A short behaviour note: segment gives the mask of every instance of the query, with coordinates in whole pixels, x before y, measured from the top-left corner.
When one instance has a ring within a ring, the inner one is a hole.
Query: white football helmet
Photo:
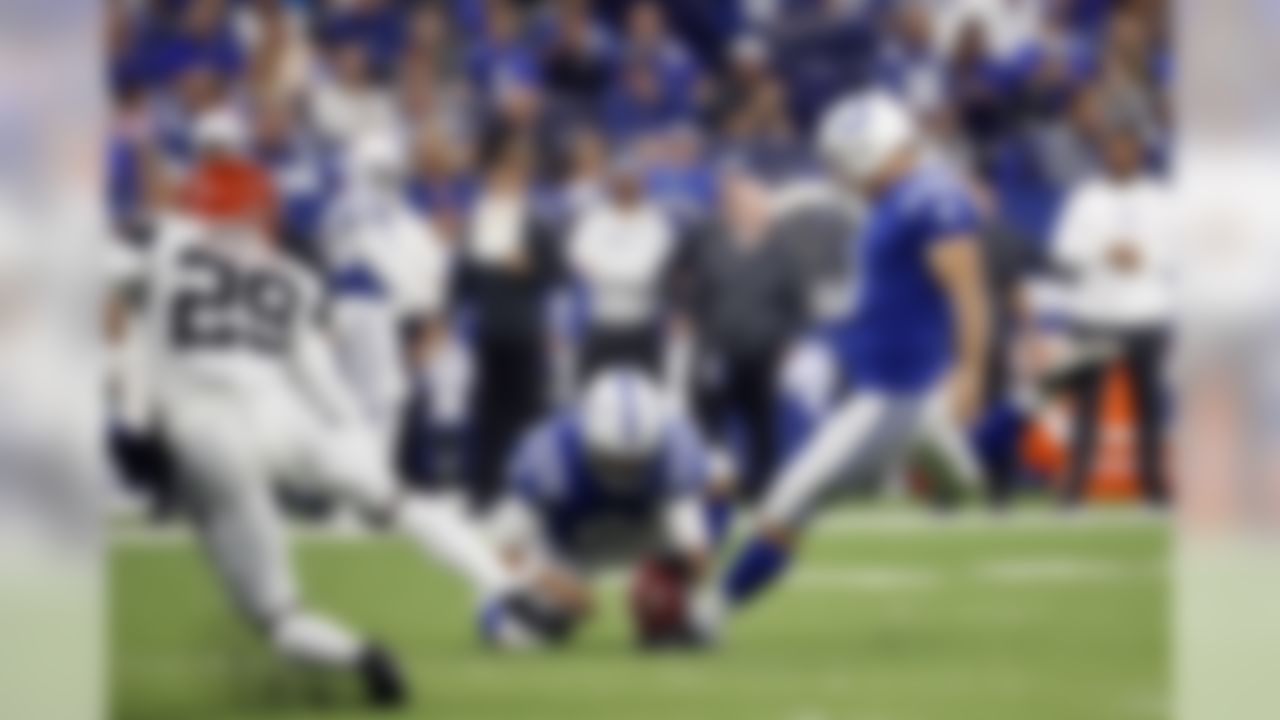
[[[358,182],[377,185],[389,182],[397,182],[408,172],[407,159],[407,148],[400,138],[390,133],[373,133],[362,135],[353,143],[346,155],[346,169],[350,176]]]
[[[658,449],[670,414],[666,401],[656,384],[641,370],[625,367],[600,371],[587,386],[580,408],[581,419],[588,450],[595,454],[618,460],[643,460]]]
[[[229,107],[219,107],[201,113],[194,122],[192,133],[192,139],[196,148],[201,151],[219,151],[235,153],[245,152],[249,144],[249,133],[244,121],[236,111]]]
[[[891,158],[917,141],[917,127],[909,111],[891,95],[882,91],[870,91],[849,96],[840,100],[826,112],[819,125],[817,141],[817,150],[822,159],[844,177],[856,183],[863,183],[874,177]]]

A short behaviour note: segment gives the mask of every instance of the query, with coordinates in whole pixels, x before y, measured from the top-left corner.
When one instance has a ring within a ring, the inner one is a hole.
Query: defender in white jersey
[[[387,521],[396,513],[393,486],[378,462],[371,436],[355,421],[355,411],[326,362],[325,341],[315,325],[320,293],[304,272],[281,257],[261,234],[245,225],[217,227],[192,220],[168,220],[154,241],[145,274],[146,297],[142,320],[145,371],[134,376],[147,379],[151,430],[162,438],[201,540],[235,605],[284,656],[310,664],[361,669],[373,703],[395,704],[403,700],[404,688],[391,657],[337,622],[306,610],[301,604],[275,504],[274,484],[295,483],[332,492]]]
[[[202,541],[237,606],[285,656],[313,664],[361,669],[373,701],[388,705],[403,700],[404,688],[389,656],[335,622],[302,609],[274,501],[274,485],[291,484],[322,492],[356,507],[370,523],[402,530],[430,553],[472,581],[483,605],[503,602],[512,589],[509,574],[488,547],[440,507],[403,497],[378,439],[337,372],[331,345],[322,325],[323,290],[306,269],[283,253],[263,227],[271,199],[242,191],[251,172],[234,152],[231,133],[216,133],[186,199],[200,214],[166,219],[157,233],[144,267],[145,302],[141,314],[144,371],[132,375],[147,386],[132,391],[145,397],[149,426],[171,452],[174,468]]]

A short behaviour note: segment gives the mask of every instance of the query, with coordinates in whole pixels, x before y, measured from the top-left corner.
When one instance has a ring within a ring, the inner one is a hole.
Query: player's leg
[[[288,461],[288,476],[291,481],[320,490],[354,507],[375,526],[403,532],[425,552],[468,581],[482,602],[512,591],[513,580],[468,515],[461,497],[409,493],[393,474],[390,461],[373,435],[360,428],[330,429],[308,417],[297,416],[291,421],[295,424]]]
[[[934,502],[944,507],[952,505],[965,495],[983,486],[982,470],[969,437],[952,416],[944,392],[935,392],[924,409],[916,436],[907,459],[923,469],[934,485],[931,489]]]
[[[371,702],[398,705],[407,694],[393,661],[382,650],[338,622],[302,607],[281,524],[277,516],[266,466],[237,414],[192,403],[172,424],[181,477],[202,546],[236,607],[271,643],[282,656],[307,665],[351,669],[362,673]]]
[[[498,649],[524,649],[564,643],[570,639],[577,626],[592,614],[594,606],[585,565],[566,555],[547,536],[543,521],[537,509],[518,497],[510,495],[498,504],[488,520],[488,530],[502,559],[510,571],[521,579],[523,590],[500,602],[488,604],[480,613],[480,633],[487,644]]]
[[[707,518],[716,537],[723,537],[730,531],[734,514],[734,505],[739,489],[739,469],[727,436],[728,414],[724,385],[723,365],[718,357],[708,353],[699,360],[688,390],[692,400],[692,409],[709,447],[709,472]]]
[[[840,407],[795,458],[784,468],[761,505],[757,530],[732,563],[721,588],[723,600],[733,606],[745,604],[774,582],[788,566],[796,537],[821,498],[843,478],[872,472],[884,466],[887,460],[900,452],[914,430],[920,410],[920,401],[912,398],[899,398],[876,394],[860,394]]]

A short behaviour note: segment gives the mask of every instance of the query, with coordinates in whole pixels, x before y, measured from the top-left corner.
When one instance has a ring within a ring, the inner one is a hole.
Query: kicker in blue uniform
[[[921,138],[905,109],[889,96],[873,92],[843,100],[825,117],[819,132],[819,150],[840,185],[867,202],[867,219],[851,246],[858,271],[848,312],[822,333],[833,387],[852,377],[856,390],[843,399],[809,398],[818,405],[793,407],[793,441],[797,446],[762,503],[753,534],[731,564],[720,588],[699,600],[699,622],[714,634],[727,610],[745,604],[780,577],[790,561],[795,541],[819,502],[836,485],[851,479],[880,476],[897,464],[939,413],[954,427],[967,425],[979,405],[983,358],[987,339],[985,299],[976,236],[978,214],[961,180],[921,158]]]

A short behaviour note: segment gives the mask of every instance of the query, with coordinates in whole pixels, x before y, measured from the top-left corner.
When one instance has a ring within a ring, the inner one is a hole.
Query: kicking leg
[[[777,579],[789,564],[795,539],[819,500],[844,477],[873,470],[883,465],[886,458],[898,452],[909,438],[919,411],[920,401],[875,395],[861,395],[851,400],[833,414],[828,422],[784,469],[762,505],[757,531],[737,556],[724,580],[721,595],[729,606],[740,606],[746,604]]]
[[[233,602],[245,617],[265,635],[280,655],[302,664],[360,671],[371,701],[384,706],[402,703],[407,693],[392,659],[352,630],[331,619],[304,609],[300,602],[282,528],[274,506],[269,477],[253,451],[253,444],[226,427],[216,427],[233,418],[221,418],[221,422],[199,422],[200,431],[186,436],[196,442],[179,442],[183,478],[186,482],[194,520],[203,547]]]
[[[311,454],[299,459],[303,466],[302,479],[353,505],[376,525],[402,532],[426,553],[468,581],[481,603],[512,591],[514,582],[495,552],[469,517],[460,499],[451,496],[407,493],[395,479],[390,469],[391,464],[368,435],[359,431],[330,431],[320,435],[320,440],[311,446]]]

